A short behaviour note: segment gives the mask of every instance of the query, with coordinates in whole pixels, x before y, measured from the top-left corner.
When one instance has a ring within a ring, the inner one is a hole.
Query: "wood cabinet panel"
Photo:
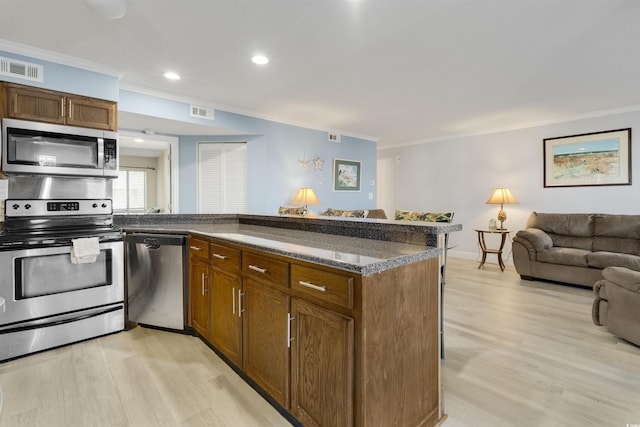
[[[209,247],[210,259],[210,265],[228,272],[233,272],[240,273],[241,263],[241,250],[217,244],[211,243]]]
[[[26,86],[16,85],[8,83],[4,83],[4,98],[5,110],[3,116],[19,119],[27,120],[40,121],[58,124],[65,124],[66,117],[64,113],[65,103],[65,96],[59,93]]]
[[[339,274],[301,265],[291,264],[291,288],[302,292],[306,295],[348,308],[353,308],[353,295],[354,277],[344,274]]]
[[[208,285],[209,277],[208,264],[199,258],[190,256],[190,278],[189,282],[190,286],[189,293],[190,297],[189,314],[190,325],[202,336],[209,339],[209,298]]]
[[[202,259],[206,261],[209,257],[209,242],[205,240],[198,239],[189,237],[189,252],[190,256],[197,257]]]
[[[79,97],[67,96],[67,124],[73,126],[85,127],[99,129],[117,131],[117,104],[114,102],[84,97]]]
[[[211,310],[210,314],[211,332],[211,343],[233,363],[238,367],[242,367],[242,306],[241,302],[242,294],[242,278],[237,275],[230,274],[211,268],[210,273]]]
[[[1,117],[9,117],[19,119],[106,130],[117,131],[117,103],[112,101],[80,96],[39,88],[4,82],[2,86],[3,109]]]
[[[290,354],[287,341],[287,331],[289,315],[289,295],[279,290],[247,278],[244,284],[244,304],[247,308],[243,314],[243,370],[251,378],[282,406],[288,409],[289,405],[289,360]]]
[[[292,298],[291,310],[294,320],[294,329],[291,360],[291,413],[306,426],[325,426],[348,427],[353,425],[354,336],[353,331],[354,323],[352,319],[312,304],[298,298]]]
[[[242,259],[242,272],[245,277],[249,277],[259,281],[267,282],[273,284],[288,287],[289,283],[289,263],[269,257],[260,255],[250,252],[243,252]]]

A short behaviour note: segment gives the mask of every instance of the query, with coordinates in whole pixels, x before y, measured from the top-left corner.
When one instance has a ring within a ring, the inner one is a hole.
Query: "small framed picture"
[[[631,128],[623,129],[576,135],[543,139],[544,159],[544,187],[562,187],[612,185],[631,185]]]
[[[339,159],[334,159],[333,172],[334,191],[360,191],[361,183],[361,162],[359,161]]]

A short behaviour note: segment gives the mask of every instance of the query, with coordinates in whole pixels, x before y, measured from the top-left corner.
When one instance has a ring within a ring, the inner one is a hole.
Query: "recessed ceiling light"
[[[145,141],[141,138],[136,138],[132,141],[139,143],[141,143]]]
[[[259,65],[264,65],[268,63],[269,61],[269,60],[266,56],[262,55],[256,55],[252,57],[252,62]]]
[[[171,72],[166,72],[164,75],[165,78],[172,80],[178,80],[181,78],[177,73]]]

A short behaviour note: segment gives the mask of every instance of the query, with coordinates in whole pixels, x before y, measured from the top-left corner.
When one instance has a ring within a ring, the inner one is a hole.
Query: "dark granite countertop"
[[[461,225],[426,223],[422,225],[398,221],[371,220],[365,221],[258,216],[252,215],[152,215],[126,216],[118,215],[114,218],[116,225],[129,232],[196,234],[217,239],[244,247],[251,248],[332,267],[360,274],[367,275],[430,258],[439,256],[443,251],[436,244],[428,245],[429,237],[461,229]]]

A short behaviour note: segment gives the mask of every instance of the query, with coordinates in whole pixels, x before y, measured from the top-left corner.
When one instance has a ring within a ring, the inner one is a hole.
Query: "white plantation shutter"
[[[208,214],[219,213],[245,213],[247,209],[247,156],[245,143],[198,143],[198,213]]]
[[[118,178],[114,180],[113,189],[113,209],[116,211],[144,211],[146,207],[146,172],[142,171],[120,170]]]
[[[129,210],[144,210],[146,202],[146,172],[142,171],[128,171],[129,178],[128,179],[128,187],[129,201],[128,206]]]

